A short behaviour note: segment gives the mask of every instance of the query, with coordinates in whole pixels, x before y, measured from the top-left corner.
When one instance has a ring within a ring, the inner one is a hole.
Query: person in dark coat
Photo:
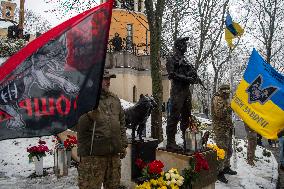
[[[115,36],[111,39],[111,41],[113,48],[114,52],[118,52],[122,50],[122,39],[117,32],[116,34],[115,32]]]

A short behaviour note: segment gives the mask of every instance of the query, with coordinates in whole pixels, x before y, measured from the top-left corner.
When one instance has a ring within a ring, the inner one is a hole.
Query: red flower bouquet
[[[182,183],[186,186],[191,186],[192,183],[196,181],[196,180],[199,176],[200,171],[203,170],[209,170],[209,167],[208,162],[204,157],[202,154],[197,152],[192,156],[195,158],[190,159],[189,163],[189,167],[184,169],[182,172],[183,172],[184,179],[184,183]]]
[[[72,150],[73,146],[74,148],[76,144],[77,146],[77,138],[75,136],[67,135],[67,138],[64,142],[64,146],[66,150]]]
[[[161,161],[157,160],[155,160],[147,164],[142,160],[141,159],[137,159],[135,163],[139,169],[142,169],[142,176],[146,179],[144,180],[156,179],[160,177],[161,175],[162,170],[164,166],[164,165]]]
[[[50,151],[49,150],[47,146],[45,144],[47,143],[44,141],[40,140],[39,139],[38,144],[37,146],[33,146],[29,148],[27,148],[27,152],[29,152],[29,155],[28,156],[31,163],[33,157],[37,157],[38,161],[40,158],[41,157],[46,156],[46,152]]]
[[[194,172],[195,170],[195,172],[199,172],[203,169],[205,170],[209,170],[209,166],[207,161],[203,156],[201,153],[195,153],[194,156],[196,161],[195,166]]]

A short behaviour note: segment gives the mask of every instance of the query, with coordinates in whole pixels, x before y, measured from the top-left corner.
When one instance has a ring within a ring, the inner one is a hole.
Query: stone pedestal
[[[132,157],[131,166],[131,176],[132,180],[134,180],[142,176],[141,174],[141,170],[139,169],[135,163],[137,159],[141,159],[145,162],[148,163],[152,161],[156,160],[156,149],[158,146],[158,140],[156,139],[148,138],[144,138],[144,141],[142,142],[138,140],[134,140],[136,141],[132,142],[131,151],[131,159]]]
[[[132,143],[130,140],[127,149],[127,153],[126,157],[122,159],[121,176],[121,184],[129,188],[135,188],[135,184],[134,180],[139,177],[140,177],[141,172],[135,164],[136,159],[139,158],[146,162],[150,162],[156,159],[156,149],[158,145],[158,143],[156,139],[148,138],[144,138],[144,142],[137,141],[137,140]]]
[[[211,150],[206,150],[208,151],[202,152],[202,153],[205,158],[208,162],[209,166],[209,170],[202,170],[200,173],[198,178],[194,184],[193,182],[193,189],[214,189],[215,187],[215,183],[217,179],[217,159],[216,152],[215,152]],[[172,168],[176,168],[178,169],[180,173],[185,168],[189,167],[189,160],[194,157],[190,154],[180,154],[171,152],[167,152],[165,149],[161,148],[162,149],[157,149],[156,154],[156,158],[157,160],[161,160],[165,165],[164,170],[168,170]]]

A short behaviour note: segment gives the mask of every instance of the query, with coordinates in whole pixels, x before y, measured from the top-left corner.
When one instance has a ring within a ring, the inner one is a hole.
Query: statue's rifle
[[[204,85],[201,79],[200,79],[198,75],[197,76],[197,84],[200,84],[203,88],[204,90],[208,90],[207,89]],[[169,74],[164,74],[161,76],[169,76]]]

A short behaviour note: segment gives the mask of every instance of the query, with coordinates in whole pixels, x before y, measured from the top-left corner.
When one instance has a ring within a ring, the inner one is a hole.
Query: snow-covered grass
[[[0,57],[0,67],[7,59],[7,57]]]
[[[263,156],[263,152],[264,148],[257,145],[256,154],[255,152],[257,161],[255,162],[255,166],[253,167],[247,164],[246,160],[247,154],[247,144],[245,140],[238,139],[236,143],[237,143],[236,148],[236,152],[231,159],[231,163],[232,169],[236,170],[239,174],[233,176],[229,175],[225,175],[229,182],[228,184],[220,183],[218,180],[216,183],[216,189],[235,189],[239,188],[252,189],[257,189],[261,188],[266,189],[272,189],[276,188],[277,179],[278,175],[278,164],[272,153],[270,157]],[[239,152],[240,148],[243,150]]]
[[[53,156],[49,153],[44,159],[44,167],[48,173],[47,176],[36,178],[29,178],[28,176],[34,172],[34,164],[28,162],[28,155],[26,148],[32,145],[36,145],[38,141],[38,137],[33,138],[15,139],[0,141],[0,189],[78,189],[77,184],[77,172],[76,168],[70,168],[68,176],[62,177],[57,179],[53,172],[52,168],[54,163]],[[231,159],[232,166],[239,174],[232,176],[225,175],[229,179],[229,184],[224,184],[217,181],[215,189],[235,189],[239,188],[252,189],[261,188],[265,189],[276,188],[276,181],[278,174],[277,167],[277,163],[273,155],[267,157],[262,155],[263,149],[262,147],[257,147],[256,154],[257,159],[255,168],[250,166],[246,163],[246,141],[238,139],[236,147],[237,151]],[[47,137],[42,137],[42,139],[46,141],[49,148],[53,150],[53,137],[49,136]],[[150,137],[150,117],[147,121],[146,135]],[[123,100],[121,101],[124,108],[130,107],[133,104]],[[178,133],[176,136],[176,140],[178,143],[182,143],[181,137],[181,133],[178,129]],[[165,131],[166,123],[163,118],[163,129],[164,139],[166,139]],[[131,129],[126,132],[131,135]],[[166,143],[162,143],[158,146],[164,146]]]

